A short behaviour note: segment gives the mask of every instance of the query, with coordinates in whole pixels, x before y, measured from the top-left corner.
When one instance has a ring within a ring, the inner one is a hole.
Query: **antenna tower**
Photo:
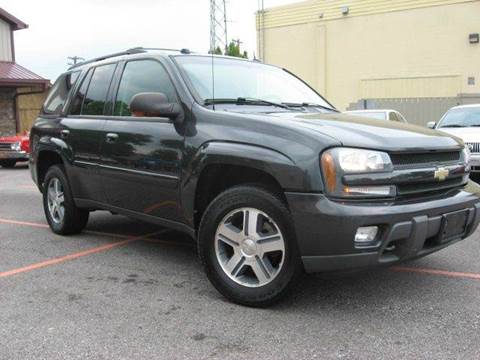
[[[210,0],[210,51],[213,53],[218,46],[226,53],[228,45],[227,36],[227,23],[226,4],[226,0]]]

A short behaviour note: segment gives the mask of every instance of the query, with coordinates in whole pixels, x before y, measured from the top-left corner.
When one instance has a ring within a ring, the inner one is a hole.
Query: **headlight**
[[[468,146],[465,146],[462,152],[463,160],[467,167],[469,166],[471,158],[471,152]]]
[[[21,151],[21,144],[20,142],[16,142],[11,145],[11,149],[14,151]]]
[[[387,153],[371,150],[338,147],[330,149],[324,152],[321,157],[321,166],[326,188],[328,194],[337,197],[355,198],[356,197],[393,197],[396,193],[396,188],[394,185],[368,186],[349,186],[343,182],[343,175],[356,174],[380,173],[393,171],[393,166],[390,158]]]

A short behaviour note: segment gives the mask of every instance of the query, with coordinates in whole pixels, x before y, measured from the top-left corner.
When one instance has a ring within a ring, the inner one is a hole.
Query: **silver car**
[[[368,109],[366,110],[360,110],[346,111],[346,113],[379,120],[386,120],[399,122],[403,123],[407,123],[407,121],[402,114],[395,110],[387,109]]]
[[[462,139],[470,148],[471,152],[470,164],[474,173],[480,173],[480,104],[474,104],[470,105],[463,105],[454,107],[447,111],[438,123],[430,122],[426,126],[448,133]]]

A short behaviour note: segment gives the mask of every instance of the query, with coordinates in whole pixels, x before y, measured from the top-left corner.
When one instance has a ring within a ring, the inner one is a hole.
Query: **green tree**
[[[248,58],[248,54],[246,50],[242,52],[240,48],[240,44],[243,43],[239,40],[232,40],[229,44],[227,48],[226,55],[236,57],[244,58]]]

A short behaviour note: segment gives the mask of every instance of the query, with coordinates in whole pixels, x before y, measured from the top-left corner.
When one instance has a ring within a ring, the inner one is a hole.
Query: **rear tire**
[[[0,166],[4,168],[14,168],[16,164],[17,161],[15,160],[1,160],[0,162]]]
[[[202,217],[198,238],[199,255],[208,278],[220,293],[235,303],[256,307],[267,307],[282,299],[292,287],[302,268],[296,240],[293,222],[290,212],[280,198],[266,190],[256,186],[238,186],[227,190],[216,197],[208,207]]]
[[[57,234],[62,235],[67,235],[79,233],[84,229],[88,221],[89,215],[89,211],[76,207],[74,202],[69,183],[62,165],[54,165],[48,169],[45,178],[43,188],[43,204],[46,217],[52,231]]]

